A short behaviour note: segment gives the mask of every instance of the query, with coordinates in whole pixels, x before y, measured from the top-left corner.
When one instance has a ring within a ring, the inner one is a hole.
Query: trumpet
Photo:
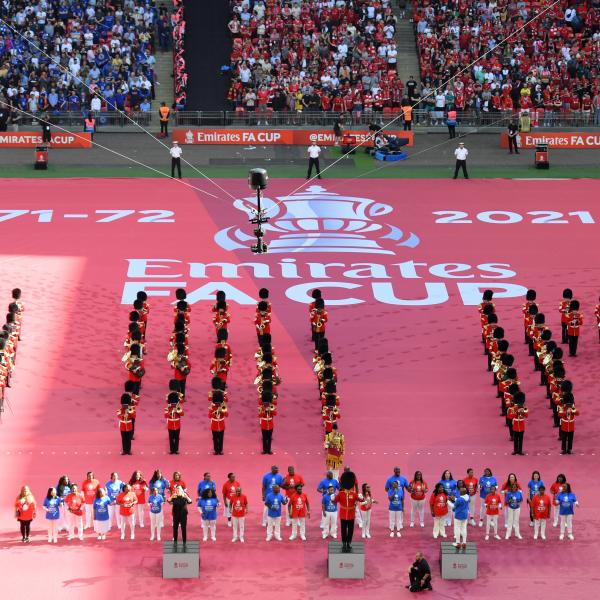
[[[259,414],[260,416],[261,412],[263,409],[267,411],[273,411],[276,409],[275,405],[271,403],[265,409],[264,405],[259,406],[258,409]]]

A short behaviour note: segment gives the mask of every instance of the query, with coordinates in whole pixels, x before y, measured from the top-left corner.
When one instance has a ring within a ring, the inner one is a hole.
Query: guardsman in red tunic
[[[266,288],[261,288],[259,291],[259,296],[260,300],[257,304],[257,313],[260,312],[260,308],[259,310],[258,305],[262,301],[266,302],[267,304],[267,308],[266,310],[270,315],[271,311],[271,304],[269,300],[268,301],[269,295],[269,290]]]
[[[178,300],[174,309],[174,316],[173,321],[175,322],[182,319],[188,326],[191,319],[191,310],[187,301],[183,300]]]
[[[528,314],[524,318],[525,335],[526,341],[529,347],[529,356],[533,356],[534,352],[533,349],[532,334],[534,326],[534,322],[535,318],[539,312],[538,306],[534,302],[528,309]]]
[[[325,434],[331,433],[333,430],[333,425],[337,423],[337,422],[340,417],[340,412],[338,407],[336,404],[336,397],[333,395],[327,395],[325,399],[325,405],[322,409],[322,418],[324,423],[325,429]]]
[[[509,408],[507,416],[508,418],[512,419],[513,440],[514,446],[513,455],[524,455],[522,450],[525,427],[525,421],[528,415],[528,409],[524,406],[525,398],[525,394],[519,391],[513,396],[514,404]]]
[[[264,391],[261,395],[261,405],[258,410],[258,413],[262,436],[262,454],[273,454],[271,450],[272,437],[274,426],[274,418],[277,414],[277,408],[272,401],[272,394]]]
[[[324,338],[325,336],[326,325],[328,320],[328,314],[325,308],[324,299],[320,298],[315,301],[315,308],[310,312],[310,316],[312,335],[312,339],[315,344],[315,349],[318,348],[320,340]]]
[[[150,306],[147,300],[148,300],[148,296],[146,292],[144,291],[138,291],[136,295],[136,299],[142,301],[142,307],[141,312],[145,315],[147,320],[147,318],[150,310]]]
[[[515,383],[511,383],[506,389],[503,396],[503,400],[502,413],[505,417],[505,421],[509,432],[509,437],[510,441],[514,441],[513,435],[512,424],[512,416],[509,417],[509,412],[510,408],[514,405],[514,397],[516,393],[520,391],[519,384]]]
[[[124,385],[124,392],[130,396],[131,402],[130,407],[134,410],[130,413],[132,424],[132,432],[131,436],[132,440],[135,439],[135,424],[137,412],[137,408],[139,404],[140,399],[139,395],[135,393],[135,382],[127,380]]]
[[[141,347],[137,344],[132,344],[130,348],[130,357],[125,361],[125,366],[128,371],[128,380],[134,382],[135,392],[139,396],[142,379],[145,374],[144,360],[141,357]]]
[[[342,552],[350,552],[357,506],[363,497],[355,490],[356,482],[356,476],[350,471],[345,471],[340,478],[340,484],[342,488],[335,496],[334,502],[338,504],[340,517],[341,527]]]
[[[581,308],[578,300],[572,300],[569,305],[568,312],[566,316],[567,320],[567,336],[569,347],[569,356],[575,357],[577,352],[577,348],[580,332],[581,325],[583,324],[583,316],[579,309]]]
[[[311,294],[312,299],[314,300],[308,305],[309,319],[311,314],[315,307],[315,304],[317,300],[322,298],[322,293],[320,289],[314,289]]]
[[[186,353],[186,347],[182,344],[176,346],[177,355],[172,362],[173,372],[173,378],[179,381],[180,392],[185,395],[186,381],[192,366],[190,361]]]
[[[217,332],[221,329],[227,329],[231,319],[230,315],[227,309],[227,303],[223,301],[224,302],[216,302],[216,312],[214,310],[213,323]]]
[[[216,376],[212,378],[211,385],[211,389],[208,394],[208,401],[210,405],[212,402],[213,394],[216,392],[222,392],[224,402],[227,403],[228,401],[228,393],[226,387],[226,383],[220,378]]]
[[[560,427],[562,442],[562,449],[561,454],[571,454],[575,427],[575,417],[580,414],[574,405],[573,400],[573,394],[565,393],[563,396],[563,406],[559,409]]]
[[[133,304],[134,312],[136,312],[138,316],[137,322],[139,323],[139,330],[143,339],[145,339],[146,330],[147,326],[147,316],[143,309],[144,309],[144,303],[140,300],[136,299]]]
[[[121,407],[117,412],[120,434],[121,434],[122,448],[121,455],[131,455],[131,445],[133,429],[132,420],[132,415],[135,409],[131,405],[131,399],[128,393],[121,396]]]
[[[493,291],[488,289],[483,292],[482,297],[482,302],[478,305],[478,309],[480,313],[482,313],[484,309],[485,306],[490,305],[495,309],[495,306],[492,300],[493,298]]]
[[[270,327],[271,321],[271,315],[268,309],[270,305],[265,301],[263,300],[258,303],[255,321],[255,326],[259,345],[262,345],[263,336],[271,333]]]
[[[216,296],[216,301],[212,308],[212,311],[216,313],[219,309],[219,303],[222,302],[226,302],[226,293],[223,291],[217,291]]]
[[[545,324],[545,316],[542,312],[535,315],[533,324],[530,330],[530,338],[531,340],[530,353],[534,358],[535,370],[539,370],[540,366],[538,362],[537,352],[540,348],[542,332],[549,328]]]
[[[563,290],[562,299],[559,305],[559,311],[561,319],[562,339],[562,343],[565,344],[568,342],[567,333],[567,325],[568,321],[567,316],[569,310],[569,306],[573,298],[573,294],[572,290],[567,288]]]
[[[220,378],[223,382],[227,381],[229,366],[226,359],[226,352],[225,348],[217,348],[215,351],[214,358],[211,364],[210,371],[212,375]]]
[[[526,301],[522,305],[522,311],[524,322],[524,343],[527,344],[529,343],[529,338],[527,332],[529,326],[531,325],[533,318],[530,313],[530,307],[535,305],[537,309],[536,299],[537,295],[535,290],[529,289],[526,294]]]
[[[271,394],[271,404],[273,404],[276,408],[278,403],[278,398],[277,387],[273,383],[272,379],[265,379],[257,386],[258,396],[258,407],[262,406],[262,396],[263,392]]]
[[[181,424],[181,418],[184,414],[184,411],[180,403],[180,396],[178,392],[169,392],[167,399],[168,404],[165,408],[165,415],[167,423],[167,427],[168,433],[170,454],[179,454],[179,443]]]
[[[208,411],[208,416],[211,421],[211,429],[213,441],[214,455],[223,455],[223,451],[225,424],[225,419],[228,415],[228,409],[227,405],[224,401],[224,396],[221,390],[214,390],[212,393],[212,401]]]
[[[225,357],[227,362],[231,367],[232,359],[232,353],[231,348],[228,342],[228,329],[218,329],[217,332],[217,338],[216,349],[222,347],[226,350]]]

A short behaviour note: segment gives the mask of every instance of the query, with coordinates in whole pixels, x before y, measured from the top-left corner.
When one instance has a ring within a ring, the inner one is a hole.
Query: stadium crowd
[[[421,96],[431,122],[441,123],[445,111],[454,106],[457,111],[471,110],[477,113],[510,113],[526,110],[539,118],[543,115],[545,125],[558,124],[567,114],[582,124],[589,124],[593,116],[594,124],[600,124],[600,81],[598,63],[600,56],[600,2],[596,0],[562,0],[555,4],[547,0],[452,0],[446,1],[428,0],[424,2],[413,1],[413,14],[423,87]],[[450,85],[443,84],[455,76]],[[485,54],[474,66],[473,61]]]
[[[158,15],[153,0],[71,0],[42,0],[38,3],[24,2],[2,2],[0,9],[0,99],[18,109],[32,113],[67,111],[150,111],[154,95],[155,35]],[[160,34],[161,45],[168,45],[168,36]],[[166,20],[161,14],[161,23]]]
[[[394,41],[396,22],[391,0],[320,1],[316,0],[285,2],[278,0],[232,0],[232,19],[227,23],[232,39],[231,67],[232,81],[228,94],[228,102],[231,109],[241,111],[269,110],[312,111],[342,111],[369,112],[387,107],[400,107],[405,88],[397,73],[398,50]]]

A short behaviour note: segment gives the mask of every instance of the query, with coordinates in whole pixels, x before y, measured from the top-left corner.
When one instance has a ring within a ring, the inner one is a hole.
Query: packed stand
[[[174,11],[171,15],[171,23],[173,42],[174,78],[175,107],[179,110],[184,110],[187,99],[187,76],[185,54],[185,23],[183,0],[174,0]],[[161,31],[159,26],[159,32]]]
[[[4,2],[0,7],[0,57],[0,98],[16,109],[34,114],[45,113],[55,114],[64,111],[150,111],[154,92],[154,42],[156,22],[156,11],[153,0],[97,0],[93,2],[75,0],[71,2],[42,2],[38,4],[21,2]],[[12,119],[16,124],[22,119],[21,114],[13,110]]]
[[[232,80],[227,99],[231,111],[352,111],[356,113],[400,109],[404,87],[397,74],[397,49],[394,40],[396,21],[390,0],[366,0],[326,2],[314,0],[284,2],[280,0],[256,1],[251,8],[249,0],[232,0],[232,20],[227,24],[232,37],[231,68]]]
[[[596,0],[582,0],[576,4],[563,0],[552,7],[550,1],[466,0],[428,0],[424,2],[413,1],[413,15],[420,66],[423,104],[419,108],[426,109],[431,124],[442,124],[446,110],[471,111],[479,115],[494,113],[499,116],[528,111],[532,117],[533,125],[541,123],[548,126],[568,120],[577,124],[600,124],[600,79],[598,69],[600,33],[600,3]],[[536,19],[531,20],[545,9],[549,9]]]

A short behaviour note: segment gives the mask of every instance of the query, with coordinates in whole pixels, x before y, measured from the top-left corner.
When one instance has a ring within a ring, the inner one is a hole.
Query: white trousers
[[[482,522],[485,514],[485,503],[484,498],[480,498],[480,503],[479,520]]]
[[[509,508],[506,509],[507,516],[507,528],[506,537],[509,538],[514,527],[514,534],[518,536],[520,535],[520,527],[519,523],[520,511],[520,507],[515,509]]]
[[[85,529],[89,528],[93,526],[93,504],[87,504],[87,503],[83,506],[85,506]]]
[[[70,514],[66,505],[59,505],[59,509],[58,530],[59,532],[63,530],[67,531],[69,530],[68,519],[68,514]]]
[[[475,502],[476,496],[474,495],[470,496],[469,509],[469,517],[474,519],[475,513]]]
[[[454,534],[456,543],[466,543],[467,539],[467,525],[468,519],[461,520],[454,518]]]
[[[225,500],[223,510],[224,517],[228,519],[231,518],[230,502],[229,500]]]
[[[569,535],[572,535],[572,527],[573,515],[560,515],[560,534],[564,536],[565,528],[566,528]]]
[[[554,528],[558,525],[559,519],[559,506],[557,506],[553,504],[552,507],[553,523]]]
[[[337,512],[326,512],[324,517],[323,536],[331,535],[335,539],[337,535]]]
[[[490,527],[492,527],[494,532],[494,535],[497,535],[498,525],[498,515],[486,515],[486,535],[489,535],[490,531]]]
[[[444,526],[451,526],[453,522],[453,511],[449,510],[447,514],[444,519]]]
[[[362,528],[363,524],[362,519],[363,515],[361,514],[364,512],[359,509],[358,508],[355,512],[355,521],[358,527],[361,528]]]
[[[120,529],[121,527],[121,516],[119,510],[119,506],[115,504],[115,505],[108,505],[109,515],[109,519],[110,527],[112,527],[113,523],[116,523],[116,527]]]
[[[439,536],[446,537],[445,528],[445,516],[439,516],[441,517],[436,516],[433,520],[433,537],[436,538]]]
[[[273,536],[273,532],[276,539],[281,539],[281,517],[267,517],[267,540],[270,540]]]
[[[201,522],[203,533],[203,538],[205,542],[208,538],[209,531],[210,529],[210,535],[212,540],[216,540],[216,520],[206,520],[202,519]]]
[[[127,525],[129,525],[132,540],[135,535],[135,515],[125,516],[120,515],[121,519],[121,523],[120,528],[122,537],[125,537]]]
[[[538,534],[539,532],[544,540],[545,538],[546,526],[547,520],[545,519],[535,519],[534,522],[534,538],[538,538]]]
[[[419,500],[415,500],[411,498],[410,502],[411,502],[410,522],[412,525],[415,521],[415,514],[418,514],[419,518],[421,524],[424,524],[424,517],[425,505],[426,501],[425,499]]]
[[[265,526],[267,525],[268,513],[268,507],[264,506],[263,508],[262,525]]]
[[[244,539],[245,517],[232,517],[233,539]]]
[[[163,525],[163,517],[162,513],[156,513],[150,512],[150,530],[151,538],[156,538],[160,542],[161,529]]]
[[[403,511],[399,511],[389,510],[389,529],[393,532],[395,528],[398,532],[402,529],[403,525]]]
[[[78,528],[78,537],[82,538],[84,529],[83,524],[83,516],[72,514],[74,513],[68,513],[68,537],[71,538],[75,536],[75,529]]]
[[[58,537],[58,525],[59,519],[47,519],[48,535],[48,542],[57,541]]]
[[[360,511],[363,513],[362,516],[362,533],[365,535],[370,534],[371,514],[372,510],[368,510],[366,511]]]
[[[136,514],[137,523],[142,529],[144,526],[144,504],[139,502],[136,506],[136,510],[135,514]]]
[[[299,518],[292,518],[292,531],[291,536],[295,538],[298,532],[298,528],[301,537],[305,537],[306,525],[306,520],[303,516],[302,518],[298,517]]]

